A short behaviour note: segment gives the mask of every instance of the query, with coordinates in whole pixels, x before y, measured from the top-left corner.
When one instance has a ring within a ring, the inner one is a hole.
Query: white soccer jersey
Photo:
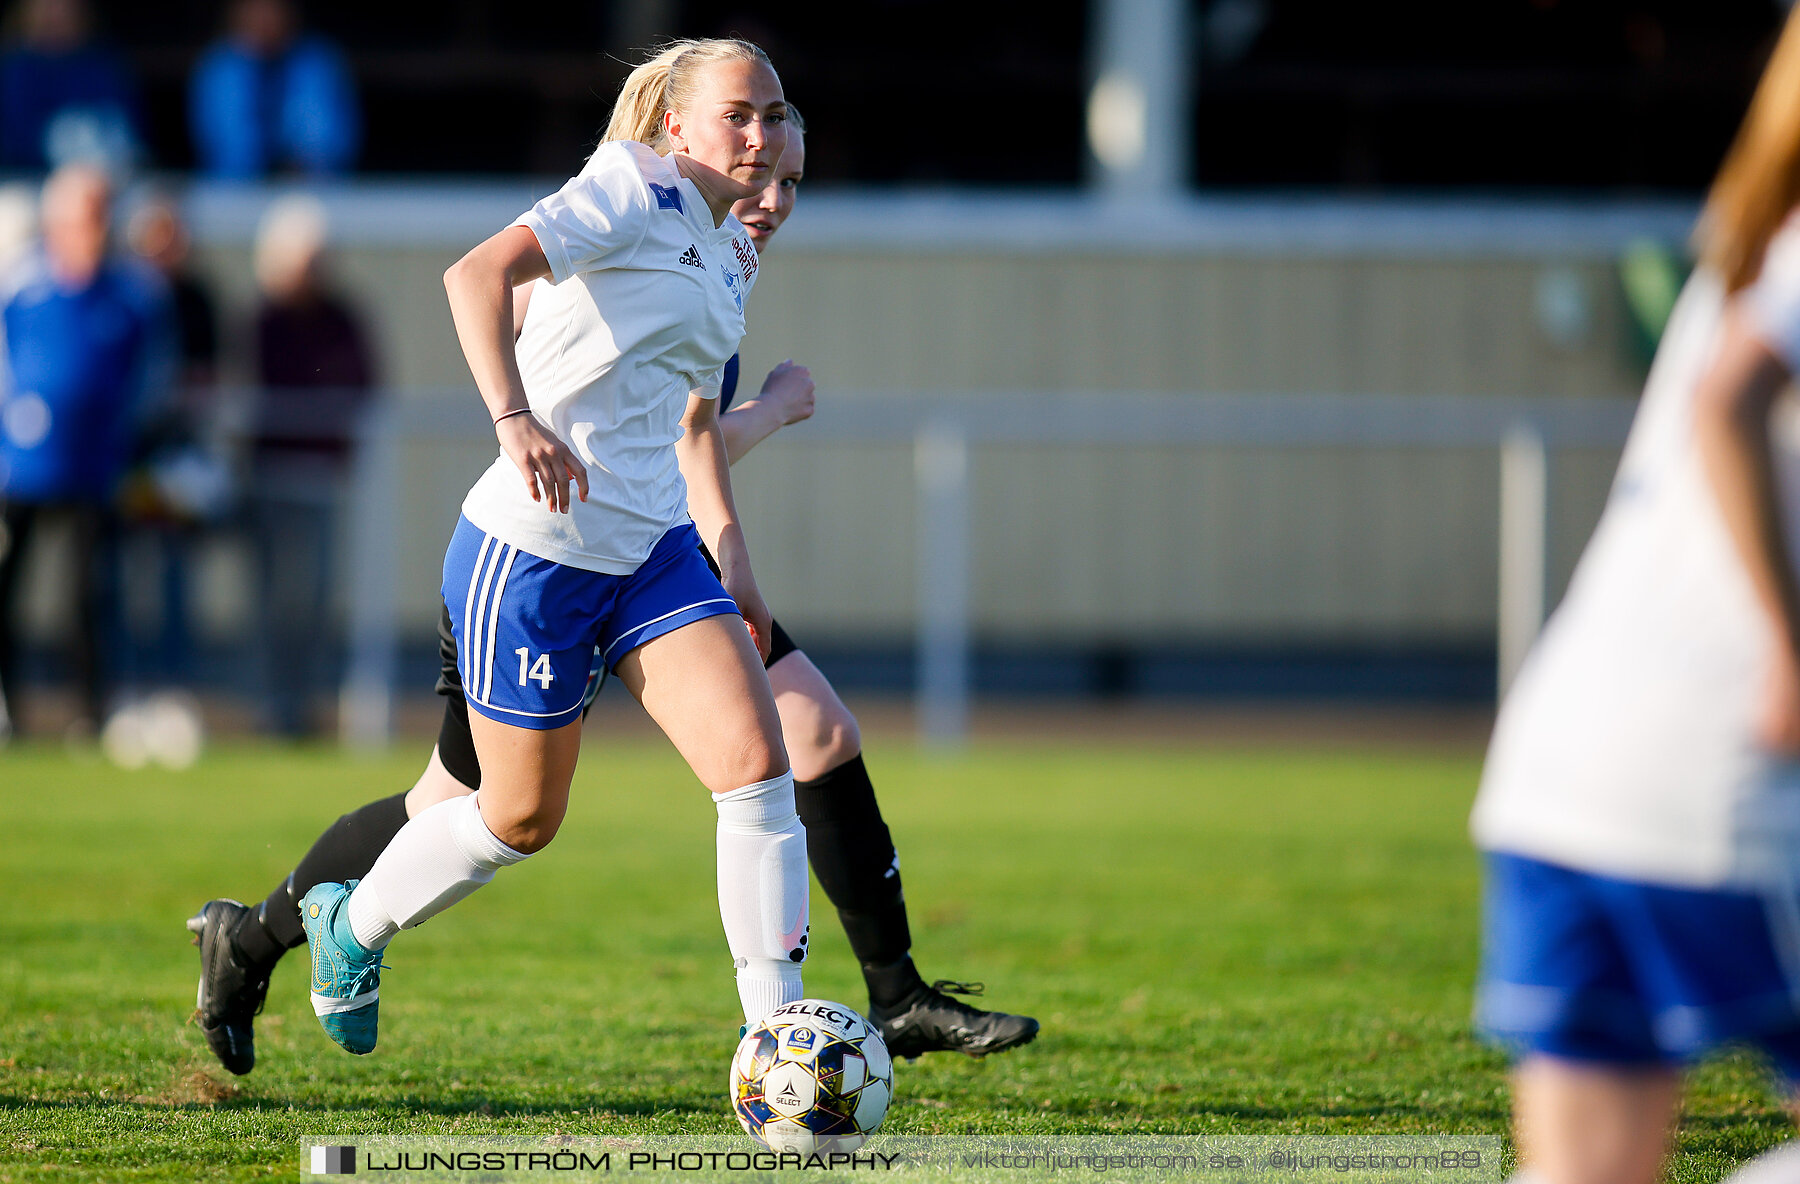
[[[1550,620],[1500,712],[1471,826],[1479,846],[1624,878],[1695,887],[1759,887],[1800,876],[1800,765],[1765,751],[1755,739],[1755,717],[1774,640],[1702,468],[1692,424],[1695,389],[1715,356],[1726,300],[1721,280],[1702,269],[1690,280],[1671,318],[1602,519],[1582,558],[1564,602]],[[1800,228],[1791,222],[1771,243],[1759,281],[1738,296],[1757,334],[1800,374]],[[1800,436],[1792,393],[1783,396],[1775,424],[1778,482],[1790,544],[1800,550]]]
[[[518,468],[502,453],[468,493],[462,512],[475,526],[530,553],[563,564],[613,575],[633,572],[668,528],[687,517],[687,496],[672,447],[682,434],[681,419],[691,390],[717,386],[744,333],[744,304],[758,268],[750,237],[734,216],[715,229],[702,194],[670,161],[638,142],[603,143],[578,175],[516,220],[534,233],[551,267],[551,279],[535,285],[516,349],[530,407],[587,465],[589,497],[561,515],[532,500]]]

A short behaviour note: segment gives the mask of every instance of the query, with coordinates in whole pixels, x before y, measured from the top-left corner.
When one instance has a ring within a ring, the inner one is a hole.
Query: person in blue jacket
[[[190,127],[201,172],[212,177],[248,180],[283,171],[315,176],[342,174],[353,167],[362,136],[361,115],[353,80],[341,53],[325,37],[303,33],[291,0],[234,0],[227,12],[227,34],[208,49],[197,64],[190,85]]]
[[[105,706],[102,632],[105,582],[102,571],[115,488],[127,468],[142,418],[156,392],[167,388],[172,322],[166,289],[153,271],[109,254],[111,191],[106,175],[91,165],[69,165],[50,175],[41,197],[43,244],[9,277],[0,311],[4,340],[0,408],[0,737],[10,735],[17,695],[14,608],[22,555],[46,519],[66,519],[76,538],[76,569],[73,584],[78,626],[74,649],[84,721],[97,726]]]
[[[0,168],[44,170],[79,159],[102,160],[126,166],[141,154],[142,137],[140,108],[135,82],[121,56],[94,38],[92,17],[85,0],[26,0],[19,8],[19,40],[0,55]]]

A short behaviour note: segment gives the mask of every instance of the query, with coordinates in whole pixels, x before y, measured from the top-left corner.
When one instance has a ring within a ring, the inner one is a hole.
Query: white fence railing
[[[1614,401],[1454,397],[1141,395],[1100,392],[1046,394],[1021,391],[958,396],[904,392],[840,401],[804,429],[810,441],[913,444],[917,549],[916,690],[921,738],[930,744],[955,744],[967,733],[971,673],[971,455],[984,446],[1026,443],[1217,447],[1491,449],[1499,454],[1498,686],[1503,689],[1543,621],[1547,596],[1551,457],[1558,449],[1609,449],[1621,446],[1635,405]],[[356,594],[348,598],[350,656],[340,699],[343,734],[352,745],[383,744],[391,731],[398,630],[395,518],[391,513],[355,513],[350,533]],[[390,401],[370,419],[366,445],[359,454],[354,506],[391,508],[399,499],[399,449],[406,440],[471,439],[488,430],[471,394],[450,398],[433,395]]]

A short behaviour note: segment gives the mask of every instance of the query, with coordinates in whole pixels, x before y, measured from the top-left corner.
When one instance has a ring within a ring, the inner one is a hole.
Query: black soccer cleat
[[[937,980],[928,987],[921,984],[911,995],[892,1008],[871,1007],[870,1018],[878,1027],[892,1057],[912,1059],[926,1052],[955,1051],[977,1058],[1030,1043],[1039,1031],[1039,1022],[1032,1017],[980,1010],[950,996],[956,994],[976,996],[984,993],[983,984]]]
[[[196,997],[196,1016],[210,1049],[233,1075],[249,1074],[255,1063],[253,1017],[263,1009],[273,965],[247,964],[235,948],[232,938],[240,927],[255,916],[250,908],[235,900],[219,899],[207,902],[186,924],[200,950],[202,969]]]

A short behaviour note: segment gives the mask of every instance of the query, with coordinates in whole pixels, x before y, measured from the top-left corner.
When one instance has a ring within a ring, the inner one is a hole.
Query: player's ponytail
[[[712,62],[733,60],[770,63],[765,51],[750,42],[733,39],[707,39],[703,40],[677,40],[664,45],[628,75],[615,102],[602,142],[626,140],[643,142],[664,155],[670,150],[664,132],[664,113],[684,109],[692,100],[699,70]]]
[[[611,113],[602,141],[637,141],[652,145],[661,132],[662,113],[667,109],[666,102],[670,70],[673,64],[693,43],[689,41],[676,41],[663,46],[651,57],[633,69],[624,81]]]
[[[1756,90],[1745,120],[1711,189],[1696,232],[1696,248],[1703,263],[1720,275],[1731,293],[1752,284],[1759,273],[1768,243],[1800,201],[1800,6],[1789,17]]]

